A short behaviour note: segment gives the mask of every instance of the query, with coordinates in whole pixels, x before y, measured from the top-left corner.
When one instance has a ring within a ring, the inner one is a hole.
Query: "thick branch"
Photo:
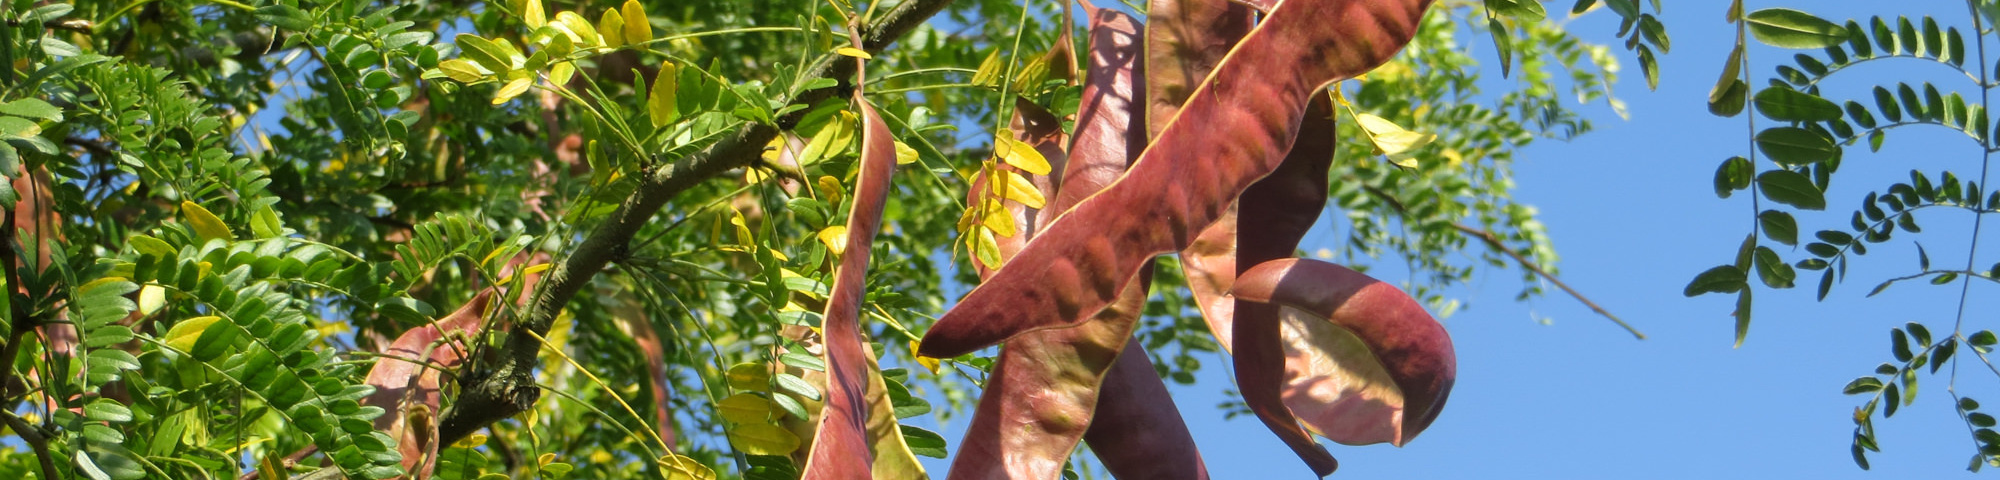
[[[0,421],[4,421],[6,426],[14,431],[33,450],[37,457],[43,474],[47,478],[58,478],[56,474],[57,470],[51,453],[47,444],[47,439],[40,431],[9,411],[0,410]]]
[[[639,186],[563,260],[559,267],[551,270],[520,321],[513,327],[496,361],[483,361],[461,376],[462,396],[444,417],[439,429],[441,445],[452,443],[489,424],[529,409],[541,395],[532,378],[541,344],[535,337],[546,334],[554,318],[608,263],[623,257],[633,236],[672,199],[693,186],[728,171],[754,164],[766,144],[779,133],[779,126],[795,125],[803,110],[778,119],[777,125],[747,124],[719,142],[689,157],[661,166],[648,173]],[[951,0],[907,0],[882,15],[863,32],[865,49],[878,52],[947,6]],[[847,78],[855,73],[855,63],[838,61],[838,55],[822,55],[806,78]],[[805,91],[790,103],[807,105],[845,93],[837,87]]]

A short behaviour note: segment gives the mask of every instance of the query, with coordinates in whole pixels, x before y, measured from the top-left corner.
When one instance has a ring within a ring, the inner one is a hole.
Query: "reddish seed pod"
[[[927,332],[919,354],[936,358],[955,357],[1033,330],[1069,326],[1088,318],[1109,303],[1152,256],[1186,248],[1200,230],[1216,220],[1241,191],[1277,167],[1295,136],[1307,102],[1324,84],[1366,71],[1387,60],[1412,37],[1429,0],[1289,0],[1279,4],[1217,67],[1123,177],[1055,222],[989,282],[978,287]]]

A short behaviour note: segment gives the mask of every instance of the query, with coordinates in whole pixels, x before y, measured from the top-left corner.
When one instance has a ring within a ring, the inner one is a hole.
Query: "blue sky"
[[[1960,286],[1912,282],[1866,298],[1877,281],[1917,272],[1916,239],[1940,268],[1965,265],[1971,214],[1938,210],[1919,216],[1924,235],[1902,234],[1857,259],[1824,303],[1812,298],[1817,272],[1802,272],[1798,290],[1757,290],[1754,326],[1744,346],[1732,349],[1733,296],[1682,297],[1681,290],[1695,273],[1731,260],[1755,213],[1746,195],[1717,200],[1710,185],[1717,164],[1749,149],[1745,119],[1712,117],[1703,103],[1735,36],[1723,19],[1726,2],[1668,2],[1663,19],[1673,36],[1673,51],[1661,57],[1661,88],[1649,92],[1630,53],[1618,51],[1626,69],[1617,90],[1630,108],[1631,120],[1621,120],[1600,103],[1587,108],[1598,129],[1571,142],[1542,141],[1525,150],[1515,163],[1519,201],[1537,206],[1562,255],[1561,277],[1650,336],[1637,341],[1580,304],[1558,294],[1516,303],[1517,275],[1493,272],[1453,292],[1471,305],[1446,321],[1458,349],[1459,377],[1448,406],[1431,429],[1405,448],[1329,446],[1342,463],[1336,478],[1932,478],[1963,475],[1976,447],[1946,395],[1948,375],[1925,376],[1916,403],[1875,424],[1884,451],[1870,455],[1873,473],[1856,468],[1849,456],[1853,410],[1867,399],[1842,395],[1841,386],[1891,358],[1888,330],[1914,320],[1943,337],[1956,319]],[[1841,227],[1866,193],[1907,177],[1910,168],[1979,176],[1980,148],[1961,135],[1930,127],[1891,131],[1881,154],[1851,147],[1828,195],[1829,210],[1799,215],[1802,233]],[[1214,478],[1310,478],[1311,472],[1251,416],[1225,422],[1215,407],[1230,380],[1218,357],[1194,386],[1173,389]],[[1863,99],[1874,82],[1929,81],[1978,99],[1973,83],[1940,66],[1911,59],[1868,64],[1825,85],[1828,95]],[[1832,20],[1929,13],[1969,33],[1970,21],[1960,2],[1751,2],[1747,10],[1790,5]],[[1967,360],[1955,391],[2000,406],[1993,371]],[[1994,327],[1994,285],[1973,284],[1964,333]],[[1597,12],[1572,22],[1568,28],[1591,41],[1615,45],[1615,15]],[[1763,84],[1779,61],[1799,52],[1756,46],[1751,51],[1753,83]],[[1312,252],[1341,238],[1322,225],[1303,248]],[[1388,281],[1404,281],[1409,273],[1386,267],[1372,273]],[[964,422],[954,422],[941,432],[956,443]],[[1547,2],[1559,18],[1572,2]],[[1774,244],[1792,262],[1804,253]],[[1976,264],[1983,270],[2000,256],[1988,253]],[[931,462],[939,475],[948,463]]]

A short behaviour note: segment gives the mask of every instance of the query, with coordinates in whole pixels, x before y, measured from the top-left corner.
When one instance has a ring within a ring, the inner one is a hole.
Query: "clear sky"
[[[1867,398],[1845,396],[1840,388],[1891,358],[1888,330],[1915,320],[1943,337],[1952,329],[1961,287],[1908,282],[1872,298],[1865,295],[1880,280],[1918,272],[1915,241],[1921,241],[1938,268],[1964,266],[1972,216],[1938,209],[1919,216],[1924,235],[1903,234],[1859,257],[1825,302],[1813,301],[1817,272],[1802,271],[1798,290],[1758,290],[1754,325],[1744,346],[1732,349],[1733,296],[1682,297],[1681,291],[1693,274],[1730,260],[1751,226],[1753,209],[1743,193],[1724,201],[1712,194],[1711,178],[1720,161],[1749,150],[1745,119],[1712,117],[1703,103],[1735,35],[1723,19],[1726,2],[1663,2],[1674,51],[1661,57],[1661,88],[1648,92],[1632,54],[1617,50],[1625,67],[1617,92],[1628,104],[1632,119],[1622,121],[1600,103],[1586,108],[1598,129],[1571,142],[1542,141],[1525,150],[1515,162],[1519,201],[1538,206],[1561,255],[1561,277],[1650,336],[1640,342],[1560,293],[1524,302],[1512,301],[1519,288],[1516,273],[1491,272],[1453,293],[1472,304],[1446,321],[1457,348],[1459,376],[1448,405],[1434,425],[1406,448],[1329,446],[1342,465],[1335,477],[1480,479],[1503,478],[1933,478],[1963,475],[1977,447],[1946,396],[1947,373],[1923,377],[1917,402],[1876,425],[1883,452],[1870,455],[1874,472],[1861,471],[1849,458],[1853,411]],[[1923,127],[1893,130],[1879,155],[1851,147],[1828,195],[1829,211],[1799,215],[1803,239],[1821,228],[1840,228],[1865,194],[1906,178],[1911,168],[1978,178],[1980,158],[1978,145],[1955,133]],[[1310,478],[1310,471],[1252,416],[1225,422],[1216,406],[1229,382],[1222,359],[1213,359],[1195,386],[1173,388],[1214,478]],[[1931,15],[1968,33],[1972,26],[1962,2],[1750,1],[1746,8],[1800,7],[1833,21],[1877,15]],[[1932,81],[1977,100],[1975,85],[1943,67],[1910,59],[1869,64],[1824,85],[1829,95],[1863,99],[1873,82]],[[1993,370],[1967,360],[1957,392],[2000,407]],[[1995,327],[1995,285],[1973,284],[1964,333]],[[1615,45],[1616,16],[1596,11],[1568,27],[1590,41]],[[1778,61],[1799,52],[1756,46],[1751,51],[1753,83],[1763,85]],[[1323,224],[1303,249],[1330,247],[1339,237]],[[1410,276],[1386,261],[1373,274],[1396,283]],[[965,422],[955,421],[941,432],[956,445]],[[1559,19],[1573,2],[1557,1],[1546,5]],[[1790,262],[1804,253],[1774,244]],[[1989,252],[1977,263],[1982,271],[2000,257]],[[1493,66],[1484,36],[1464,40],[1477,43]],[[940,476],[949,463],[936,461],[929,467]]]

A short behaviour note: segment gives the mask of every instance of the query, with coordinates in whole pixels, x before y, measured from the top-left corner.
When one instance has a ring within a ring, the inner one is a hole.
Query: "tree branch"
[[[1453,228],[1467,235],[1482,241],[1492,248],[1510,256],[1523,268],[1534,273],[1555,285],[1595,312],[1607,318],[1626,330],[1638,339],[1643,340],[1647,338],[1644,334],[1567,284],[1557,277],[1543,269],[1529,258],[1508,246],[1493,232],[1453,222]]]
[[[0,410],[0,419],[21,438],[23,442],[30,446],[37,456],[44,478],[57,478],[57,470],[51,453],[48,448],[47,439],[42,433],[10,411]]]
[[[440,423],[440,444],[451,444],[484,426],[530,409],[542,394],[532,378],[541,344],[535,337],[546,334],[556,316],[607,264],[628,254],[629,242],[668,202],[690,188],[730,170],[750,165],[759,158],[763,147],[780,132],[780,127],[790,127],[803,115],[803,109],[778,119],[775,125],[751,123],[698,153],[649,171],[635,191],[585,237],[557,268],[551,269],[526,310],[526,316],[512,328],[498,356],[471,365],[459,378],[463,393]],[[946,7],[952,0],[906,0],[882,15],[863,32],[865,50],[880,51]],[[855,63],[838,61],[842,57],[830,54],[821,56],[802,80],[851,77],[855,72]],[[806,91],[789,101],[793,104],[808,105],[846,93],[850,87],[832,87]]]
[[[1523,268],[1552,283],[1589,308],[1620,326],[1640,340],[1647,339],[1646,335],[1590,299],[1535,263],[1525,255],[1507,245],[1492,231],[1473,227],[1455,222],[1452,227],[1463,234],[1480,240],[1493,249],[1502,252],[1513,259]],[[1364,190],[1381,201],[1385,202],[1398,213],[1406,213],[1404,205],[1388,192],[1372,186],[1364,186]]]

